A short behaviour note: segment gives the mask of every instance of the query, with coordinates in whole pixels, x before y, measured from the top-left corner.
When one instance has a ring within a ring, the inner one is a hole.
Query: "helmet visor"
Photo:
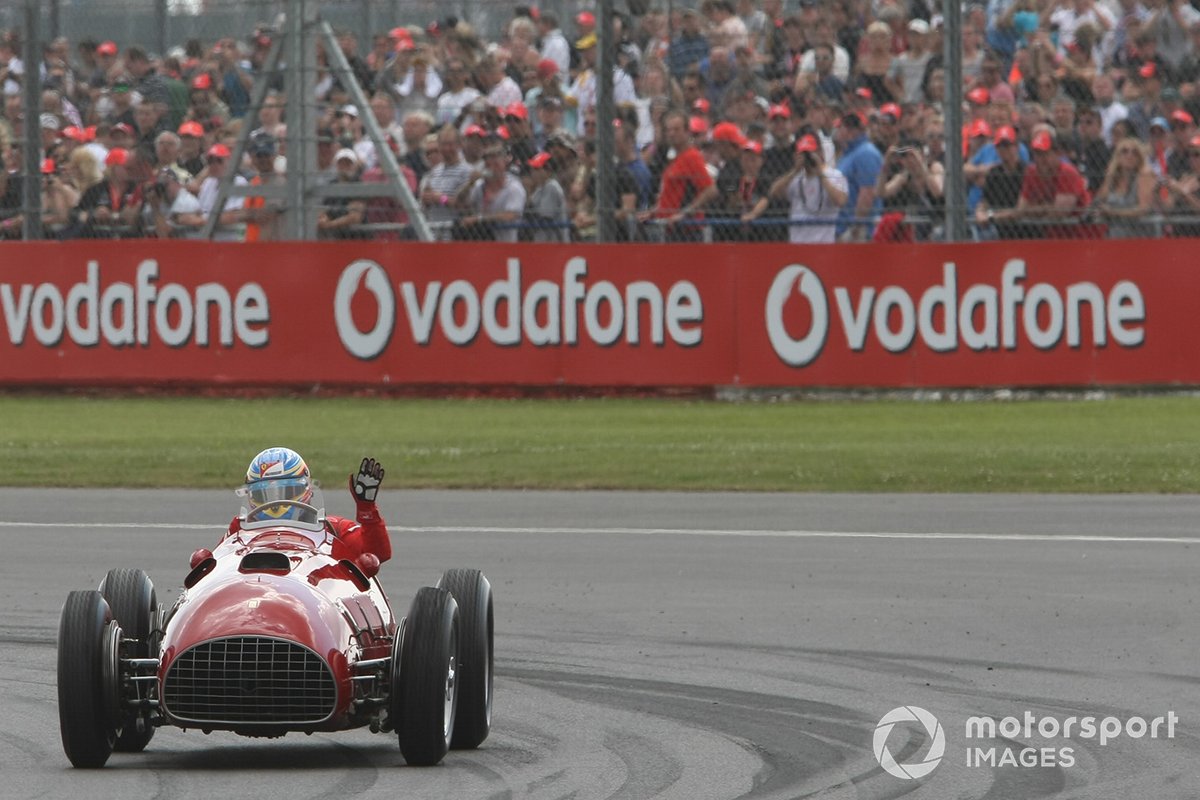
[[[295,478],[262,480],[253,482],[247,486],[247,493],[253,505],[257,506],[285,500],[307,501],[312,491],[312,482],[306,477]]]

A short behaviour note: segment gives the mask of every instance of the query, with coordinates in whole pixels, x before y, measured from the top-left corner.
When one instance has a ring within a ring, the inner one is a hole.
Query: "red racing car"
[[[239,529],[211,551],[197,550],[177,601],[169,610],[158,604],[152,583],[142,569],[111,569],[97,591],[71,591],[62,611],[58,642],[58,688],[61,736],[67,757],[75,767],[103,767],[112,752],[141,752],[161,724],[205,731],[225,730],[252,737],[278,737],[290,732],[335,731],[367,726],[374,732],[395,732],[403,758],[411,765],[437,765],[450,749],[476,748],[488,737],[491,721],[493,672],[493,607],[490,583],[478,569],[447,569],[436,586],[419,589],[405,617],[396,619],[376,576],[380,562],[372,555],[338,560],[318,492],[309,502],[279,501],[295,508],[286,521],[242,508]]]

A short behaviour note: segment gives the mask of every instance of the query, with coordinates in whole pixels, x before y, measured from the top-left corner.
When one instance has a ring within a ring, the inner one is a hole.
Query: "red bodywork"
[[[350,555],[326,522],[319,530],[306,530],[283,523],[264,529],[240,530],[225,538],[211,555],[195,565],[167,621],[161,647],[158,680],[162,712],[169,723],[186,728],[226,729],[249,735],[277,735],[289,731],[338,730],[366,725],[369,717],[355,701],[376,689],[373,681],[352,681],[352,676],[372,673],[355,670],[358,662],[390,658],[397,625],[386,597],[375,577],[368,578],[357,565],[340,556]],[[191,647],[229,637],[264,637],[292,642],[312,651],[330,667],[338,696],[331,715],[319,722],[258,724],[244,720],[226,724],[182,719],[171,711],[171,695],[163,689],[174,662]]]

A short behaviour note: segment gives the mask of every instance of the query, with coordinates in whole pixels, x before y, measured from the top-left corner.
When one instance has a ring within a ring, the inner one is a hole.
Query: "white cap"
[[[354,150],[350,148],[342,148],[335,154],[334,163],[343,159],[351,159],[355,164],[359,163],[358,157]]]
[[[357,118],[359,114],[358,108],[352,104],[343,105],[340,109],[340,112]]]
[[[56,130],[60,130],[61,124],[57,116],[50,113],[44,113],[40,115],[39,122],[42,129]]]
[[[929,23],[922,19],[917,18],[910,21],[907,26],[910,31],[921,34],[926,34],[930,32],[930,27]]]

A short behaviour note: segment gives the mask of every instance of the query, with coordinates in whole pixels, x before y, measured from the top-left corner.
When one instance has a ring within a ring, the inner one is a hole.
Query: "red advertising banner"
[[[1200,384],[1200,362],[1191,343],[1200,278],[1187,240],[995,243],[960,245],[651,245],[647,246],[347,243],[219,244],[145,241],[6,244],[0,252],[0,382],[11,385],[150,385],[162,383],[264,385],[406,385],[904,387]]]

